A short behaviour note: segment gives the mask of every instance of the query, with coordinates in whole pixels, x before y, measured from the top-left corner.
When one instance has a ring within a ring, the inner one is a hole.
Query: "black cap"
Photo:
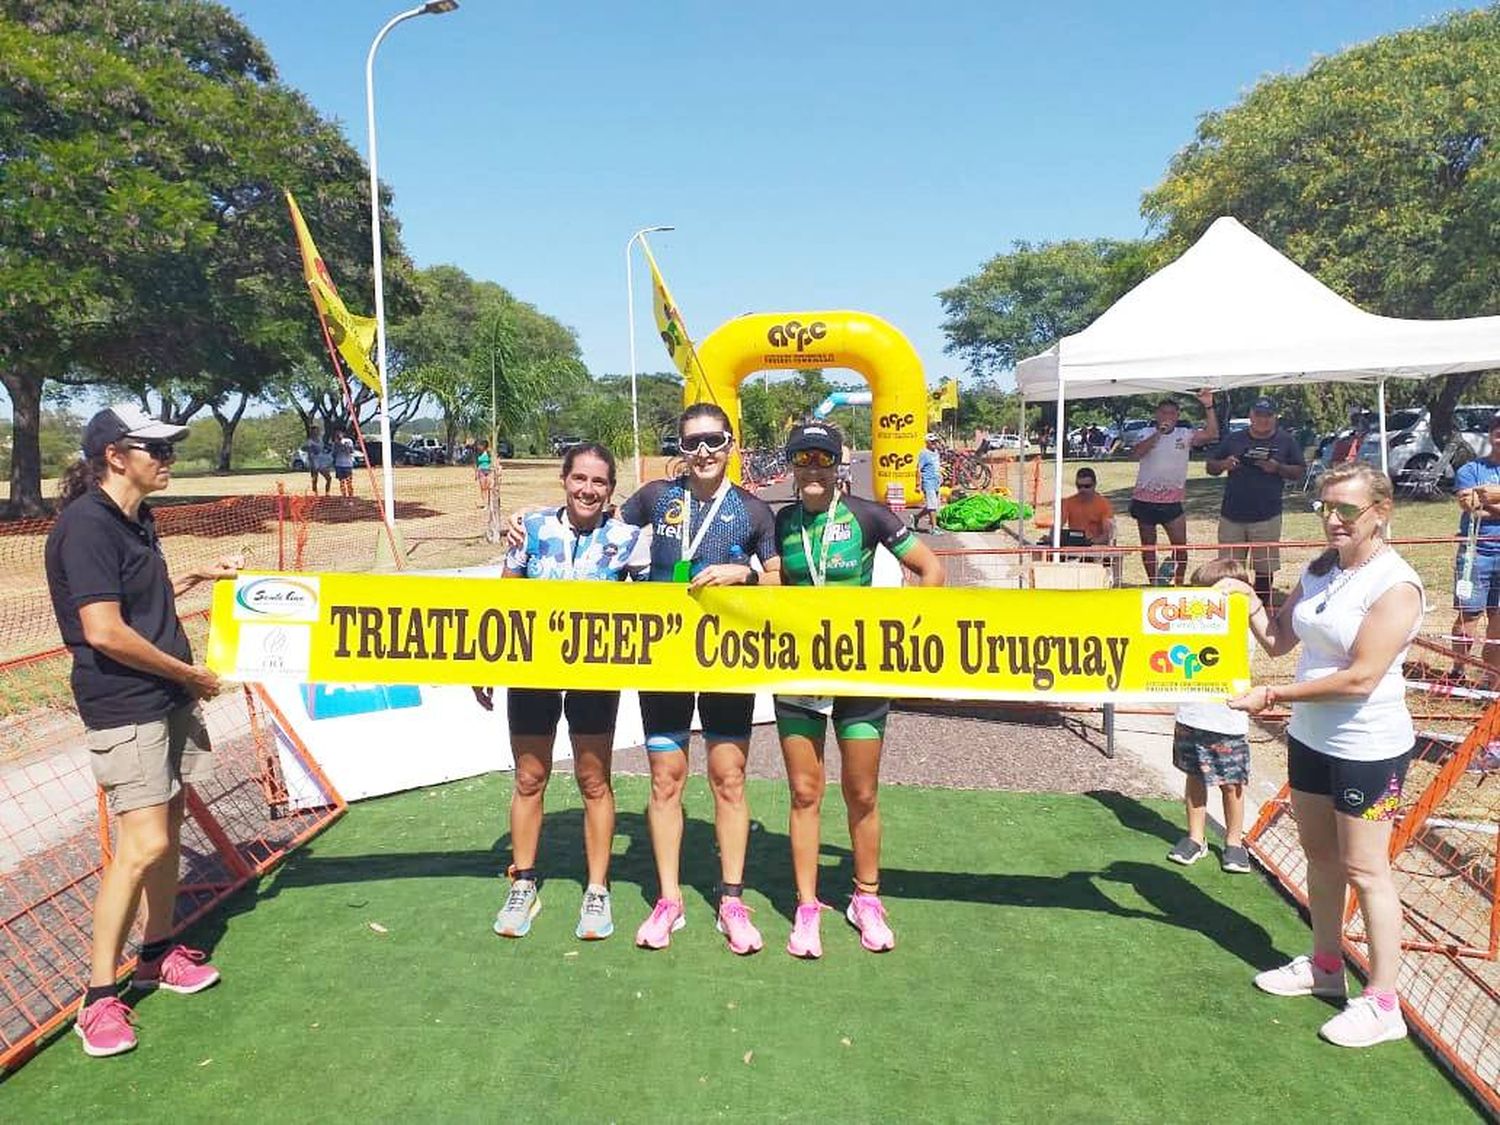
[[[789,455],[802,450],[821,450],[831,454],[836,458],[841,456],[843,443],[841,434],[837,428],[820,422],[813,422],[794,427],[788,437],[785,452]]]
[[[162,422],[153,418],[134,404],[118,404],[100,411],[92,417],[86,427],[83,439],[83,453],[90,458],[102,456],[106,447],[131,437],[141,441],[180,441],[188,435],[189,428]]]
[[[1278,413],[1276,403],[1270,397],[1262,397],[1255,400],[1251,407],[1252,412],[1256,412],[1274,414]]]

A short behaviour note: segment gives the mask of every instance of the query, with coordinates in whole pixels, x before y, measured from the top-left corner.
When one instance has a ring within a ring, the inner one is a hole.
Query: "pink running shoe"
[[[862,947],[869,951],[882,952],[892,950],[896,941],[886,918],[885,910],[878,895],[857,892],[852,895],[845,917],[860,933]]]
[[[672,934],[683,928],[686,922],[682,903],[661,897],[656,903],[651,914],[639,927],[635,939],[638,947],[659,950],[669,946]]]
[[[117,997],[109,997],[81,1009],[74,1026],[75,1033],[82,1039],[84,1052],[91,1057],[106,1057],[127,1052],[137,1047],[137,1038],[131,1025],[134,1019],[133,1011]]]
[[[220,975],[217,969],[206,963],[207,953],[176,944],[156,962],[139,962],[131,982],[131,987],[140,991],[151,991],[159,988],[181,994],[192,994],[210,987],[219,981]]]
[[[717,931],[726,936],[731,951],[738,955],[747,955],[760,951],[763,946],[762,936],[749,917],[750,911],[738,897],[727,897],[721,900],[716,923]]]
[[[821,913],[831,908],[820,902],[799,904],[796,911],[793,930],[786,947],[789,954],[795,957],[810,959],[819,959],[822,954],[820,929]]]

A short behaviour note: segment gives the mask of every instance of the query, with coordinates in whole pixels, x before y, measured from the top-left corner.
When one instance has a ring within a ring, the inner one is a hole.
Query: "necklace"
[[[1322,600],[1315,608],[1316,614],[1322,614],[1327,607],[1332,597],[1350,581],[1357,572],[1384,552],[1387,544],[1383,541],[1380,546],[1365,559],[1348,570],[1339,569],[1339,573],[1326,589]]]

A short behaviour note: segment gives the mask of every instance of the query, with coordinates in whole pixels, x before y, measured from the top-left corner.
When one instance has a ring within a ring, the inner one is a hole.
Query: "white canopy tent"
[[[1180,257],[1128,292],[1087,328],[1017,365],[1017,384],[1024,402],[1056,398],[1057,410],[1053,537],[1060,543],[1065,400],[1139,394],[1176,394],[1203,387],[1218,389],[1288,383],[1369,381],[1378,384],[1382,463],[1386,455],[1384,382],[1388,377],[1421,378],[1500,367],[1500,316],[1444,321],[1407,320],[1373,315],[1348,302],[1230,217],[1221,217]]]

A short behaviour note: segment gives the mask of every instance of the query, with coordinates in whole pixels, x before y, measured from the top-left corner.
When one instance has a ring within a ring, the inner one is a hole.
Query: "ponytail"
[[[74,501],[101,483],[107,470],[107,465],[103,455],[96,458],[81,458],[68,465],[61,478],[58,487],[58,510],[61,511]]]

